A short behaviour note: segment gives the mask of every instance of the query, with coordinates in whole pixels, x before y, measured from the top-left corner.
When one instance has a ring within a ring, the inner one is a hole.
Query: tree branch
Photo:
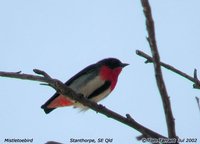
[[[189,75],[181,71],[170,65],[163,62],[160,62],[160,65],[169,70],[170,70],[175,73],[182,76],[183,77],[189,80],[194,83],[193,86],[195,88],[199,89],[200,87],[200,81],[198,79],[197,75],[197,71],[195,68],[194,73],[194,77],[192,77]],[[153,58],[145,53],[139,50],[136,50],[136,54],[147,59],[145,62],[146,63],[153,63]]]
[[[161,97],[164,109],[167,126],[169,139],[170,138],[177,138],[175,130],[175,124],[171,108],[171,106],[169,98],[165,85],[162,74],[160,63],[160,58],[156,42],[155,34],[154,23],[151,12],[151,9],[148,0],[141,0],[141,2],[143,7],[143,11],[146,18],[146,26],[148,34],[148,35],[147,39],[150,46],[153,59],[154,68],[156,81]]]
[[[122,116],[115,112],[108,109],[104,106],[100,104],[98,104],[87,99],[83,96],[80,94],[75,93],[75,92],[60,81],[56,79],[51,78],[46,72],[36,69],[33,70],[33,71],[38,74],[42,75],[43,76],[39,76],[28,74],[22,74],[18,72],[4,72],[0,71],[0,76],[3,77],[15,78],[19,79],[36,81],[43,82],[47,83],[57,91],[63,95],[68,96],[69,98],[79,102],[80,103],[91,108],[91,109],[104,115],[110,118],[112,118],[130,127],[135,129],[141,133],[149,138],[167,138],[149,129],[138,123],[128,114],[127,113],[126,117]]]
[[[49,141],[44,144],[62,144],[62,143],[54,141]]]

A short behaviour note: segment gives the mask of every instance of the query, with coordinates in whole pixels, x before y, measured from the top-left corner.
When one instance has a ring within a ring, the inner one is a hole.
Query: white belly
[[[89,100],[96,102],[96,103],[100,101],[110,94],[111,90],[109,89],[106,90],[102,93],[100,95],[96,96]],[[74,104],[74,108],[79,108],[82,110],[80,111],[85,111],[89,109],[88,107],[81,104],[77,102]]]

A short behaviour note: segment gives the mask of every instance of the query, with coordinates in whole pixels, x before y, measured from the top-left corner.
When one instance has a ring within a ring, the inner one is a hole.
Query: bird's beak
[[[126,66],[130,65],[126,63],[122,63],[121,66],[123,68]]]

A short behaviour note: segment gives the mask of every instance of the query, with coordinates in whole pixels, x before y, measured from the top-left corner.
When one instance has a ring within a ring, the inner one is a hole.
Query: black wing
[[[73,83],[73,81],[77,79],[81,76],[91,72],[95,70],[99,71],[97,69],[97,65],[95,64],[91,64],[93,65],[90,65],[82,70],[71,78],[64,84],[68,86],[72,83]],[[54,110],[56,108],[48,108],[47,106],[56,98],[60,95],[60,94],[56,92],[46,103],[41,106],[41,107],[44,111],[46,114],[47,114]]]

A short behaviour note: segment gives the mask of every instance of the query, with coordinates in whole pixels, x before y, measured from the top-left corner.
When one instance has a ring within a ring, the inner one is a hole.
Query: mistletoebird
[[[102,60],[101,60],[94,64],[90,65],[85,68],[68,80],[65,84],[66,85],[72,89],[77,93],[83,94],[83,96],[94,102],[98,102],[108,96],[115,87],[118,79],[118,77],[124,67],[128,65],[129,64],[123,63],[119,60],[115,58],[107,58]],[[51,111],[59,107],[72,106],[81,108],[84,110],[88,109],[88,107],[84,106],[81,104],[63,95],[56,92],[45,104],[40,107],[43,109],[46,114],[50,113]]]

